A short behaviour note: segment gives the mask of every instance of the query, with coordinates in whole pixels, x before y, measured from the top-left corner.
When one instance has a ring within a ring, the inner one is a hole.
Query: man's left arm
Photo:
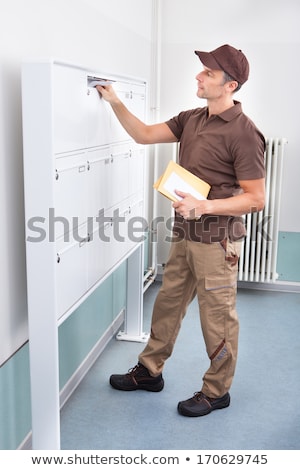
[[[172,204],[176,212],[186,219],[195,219],[204,214],[211,215],[217,215],[240,216],[248,213],[261,211],[264,207],[265,201],[265,178],[261,178],[259,179],[238,181],[243,193],[224,199],[198,200],[189,194],[179,191],[175,192],[183,199]]]

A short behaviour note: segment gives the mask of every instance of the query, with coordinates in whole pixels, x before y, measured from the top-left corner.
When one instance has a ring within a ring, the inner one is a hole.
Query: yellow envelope
[[[154,189],[158,190],[162,194],[174,202],[182,199],[174,192],[177,190],[188,193],[200,200],[202,199],[206,199],[211,187],[210,185],[187,170],[175,162],[174,161],[170,161],[165,171],[153,185]]]

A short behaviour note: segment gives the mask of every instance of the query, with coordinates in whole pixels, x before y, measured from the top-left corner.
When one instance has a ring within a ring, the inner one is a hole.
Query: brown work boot
[[[128,373],[121,375],[117,374],[111,375],[110,379],[110,383],[113,388],[124,391],[143,390],[155,392],[158,392],[162,390],[164,386],[164,382],[162,374],[156,377],[151,376],[147,368],[145,368],[140,362],[137,365],[128,371]]]
[[[178,403],[178,412],[185,416],[194,417],[203,416],[208,414],[212,411],[217,409],[221,409],[230,406],[230,396],[227,392],[223,397],[217,398],[210,398],[200,391],[200,392],[195,393],[193,397],[187,400]]]

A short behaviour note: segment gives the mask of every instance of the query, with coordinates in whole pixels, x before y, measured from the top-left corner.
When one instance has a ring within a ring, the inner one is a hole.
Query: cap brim
[[[199,51],[195,51],[195,54],[198,55],[199,58],[203,65],[213,70],[220,70],[221,68],[217,61],[214,58],[211,53],[207,52]]]

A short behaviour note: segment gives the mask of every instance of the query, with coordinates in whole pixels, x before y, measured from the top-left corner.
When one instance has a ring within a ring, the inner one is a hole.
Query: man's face
[[[204,70],[199,73],[196,77],[198,83],[197,96],[200,98],[211,100],[219,99],[226,94],[226,83],[224,83],[224,74],[222,70],[214,70],[204,67]]]

